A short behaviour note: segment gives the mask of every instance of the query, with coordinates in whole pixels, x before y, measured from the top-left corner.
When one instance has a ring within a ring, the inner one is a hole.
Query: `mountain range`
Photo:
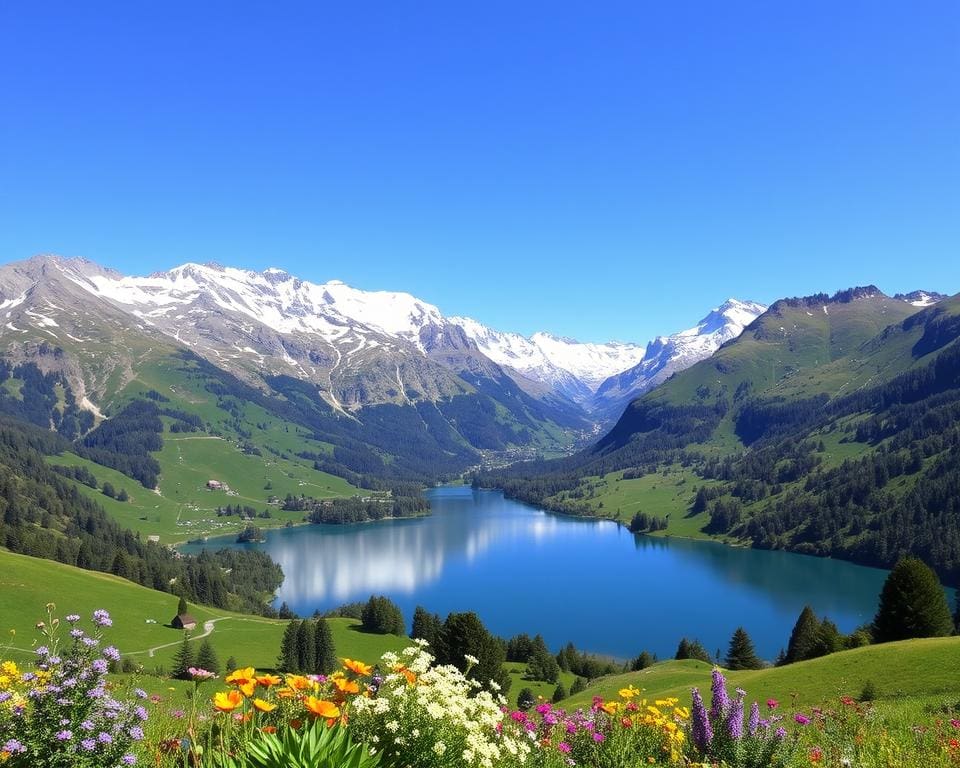
[[[512,446],[564,450],[574,438],[615,420],[629,400],[675,372],[707,356],[766,309],[761,304],[729,299],[690,329],[640,345],[620,342],[584,343],[542,332],[528,336],[492,329],[471,318],[443,315],[436,306],[403,292],[363,291],[335,280],[318,285],[275,268],[255,272],[210,264],[187,264],[145,277],[125,276],[87,260],[42,256],[0,267],[0,340],[6,356],[15,363],[40,356],[41,343],[62,351],[42,361],[43,370],[60,370],[76,394],[80,405],[100,415],[122,401],[125,389],[135,378],[140,355],[190,353],[265,394],[277,395],[292,380],[310,385],[317,406],[348,419],[363,422],[378,408],[423,409],[438,403],[443,425],[427,419],[428,431],[456,431],[463,448],[502,450]]]

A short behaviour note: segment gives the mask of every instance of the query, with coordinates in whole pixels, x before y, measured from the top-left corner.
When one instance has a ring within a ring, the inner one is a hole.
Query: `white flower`
[[[446,745],[441,741],[437,741],[434,745],[432,750],[436,755],[441,756],[446,752]]]
[[[467,653],[464,658],[470,665],[475,665],[479,663],[479,659]]]

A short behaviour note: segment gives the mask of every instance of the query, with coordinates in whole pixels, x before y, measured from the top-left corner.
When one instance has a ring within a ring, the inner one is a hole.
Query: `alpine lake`
[[[847,632],[873,619],[886,571],[813,556],[736,547],[706,541],[638,535],[613,522],[559,516],[506,498],[498,491],[479,491],[463,486],[443,486],[428,491],[433,513],[425,517],[349,525],[314,525],[268,530],[262,543],[239,543],[227,538],[182,546],[184,552],[223,546],[263,548],[283,569],[286,578],[276,598],[304,616],[383,593],[403,609],[408,626],[417,604],[445,618],[448,612],[475,611],[491,631],[505,638],[523,632],[542,635],[553,650],[572,640],[578,648],[620,659],[632,658],[644,649],[670,659],[681,637],[698,638],[710,652],[725,654],[732,630],[744,625],[762,658],[772,661],[786,645],[794,623],[805,603]]]

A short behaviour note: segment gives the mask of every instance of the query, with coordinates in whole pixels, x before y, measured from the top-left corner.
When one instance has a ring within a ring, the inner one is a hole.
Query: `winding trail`
[[[213,633],[215,627],[215,623],[229,617],[221,617],[205,621],[203,625],[203,632],[190,638],[190,640],[201,639],[206,637]],[[145,651],[136,651],[123,654],[129,656],[147,653],[148,657],[154,657],[156,651],[169,647],[181,645],[182,639],[174,642],[158,645],[150,648]]]

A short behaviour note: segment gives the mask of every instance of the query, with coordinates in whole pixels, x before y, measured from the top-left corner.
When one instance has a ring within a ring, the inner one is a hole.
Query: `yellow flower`
[[[225,682],[228,684],[242,685],[249,682],[256,682],[256,672],[254,667],[248,667],[235,670],[225,678]]]
[[[367,676],[372,675],[373,667],[362,662],[353,660],[348,658],[344,658],[343,661],[345,667],[350,671],[359,676]]]
[[[308,678],[302,675],[287,675],[287,685],[294,690],[300,690],[315,689],[316,687],[315,683]]]
[[[636,688],[632,684],[627,687],[620,689],[618,692],[620,697],[624,699],[631,699],[639,695],[642,691]]]
[[[266,674],[261,676],[257,676],[256,679],[257,684],[264,687],[270,687],[278,684],[282,682],[282,678],[276,675]]]
[[[618,711],[619,705],[617,702],[610,701],[602,705],[603,711],[610,715],[614,715]]]
[[[248,697],[252,696],[256,688],[256,680],[251,680],[245,682],[238,685],[238,689],[244,696]]]
[[[258,711],[266,713],[272,712],[277,706],[277,705],[264,700],[259,698],[253,698],[253,705]]]
[[[244,698],[238,691],[234,690],[223,692],[219,692],[214,695],[213,702],[215,708],[220,711],[225,712],[230,712],[242,705]]]
[[[334,677],[336,678],[332,678],[333,683],[340,693],[345,694],[352,693],[354,694],[359,693],[359,686],[357,682]]]

